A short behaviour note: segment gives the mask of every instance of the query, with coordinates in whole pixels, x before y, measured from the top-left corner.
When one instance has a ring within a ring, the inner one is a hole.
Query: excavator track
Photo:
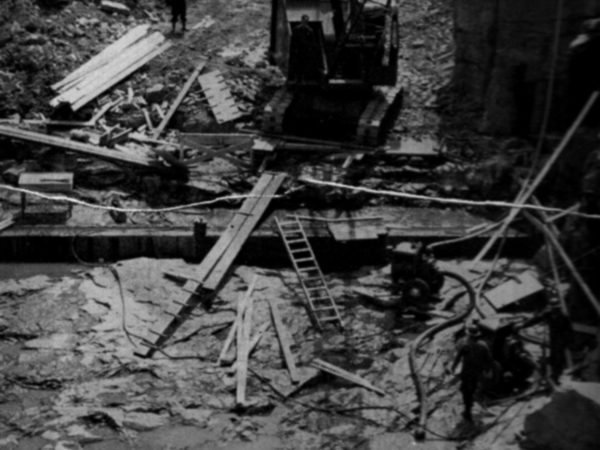
[[[356,143],[368,146],[376,146],[381,144],[387,133],[391,128],[398,114],[401,105],[403,93],[402,87],[393,87],[391,88],[379,88],[375,90],[374,98],[368,103],[359,120],[356,133]]]
[[[263,112],[262,123],[262,130],[268,133],[280,134],[284,133],[283,126],[284,116],[294,97],[293,92],[284,87],[279,89],[265,107]]]
[[[355,125],[355,132],[347,137],[355,143],[367,146],[375,147],[383,143],[388,132],[392,127],[401,105],[403,91],[401,87],[380,87],[373,90],[373,95],[357,118],[352,121]],[[291,108],[295,98],[294,90],[289,88],[280,88],[263,110],[262,129],[266,133],[279,134],[295,134],[285,129],[285,117],[289,121],[295,117],[294,112],[295,107]],[[318,115],[319,111],[315,109],[314,114]],[[300,117],[295,120],[302,120]]]

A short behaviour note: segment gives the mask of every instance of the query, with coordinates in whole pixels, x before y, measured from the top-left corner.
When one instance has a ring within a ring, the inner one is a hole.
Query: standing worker
[[[182,25],[182,32],[186,32],[186,0],[168,0],[171,6],[172,18],[171,20],[172,24],[172,33],[175,33],[176,24],[178,17],[181,21]]]
[[[481,333],[478,323],[472,322],[466,325],[466,336],[460,339],[457,344],[457,353],[452,365],[451,372],[454,373],[459,363],[462,362],[461,379],[461,391],[465,409],[462,415],[466,421],[473,422],[471,409],[472,410],[475,394],[485,375],[491,372],[493,365],[492,357],[488,345],[480,339]]]

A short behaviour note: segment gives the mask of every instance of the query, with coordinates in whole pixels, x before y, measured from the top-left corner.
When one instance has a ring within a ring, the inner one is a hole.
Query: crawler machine
[[[276,93],[264,110],[262,127],[265,132],[354,142],[363,145],[375,146],[381,143],[395,120],[401,105],[402,89],[397,86],[399,36],[398,31],[398,0],[272,0],[270,60],[281,69],[286,78],[286,85]]]

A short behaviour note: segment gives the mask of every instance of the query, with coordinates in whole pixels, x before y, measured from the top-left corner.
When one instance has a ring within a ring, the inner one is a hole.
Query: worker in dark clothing
[[[178,19],[182,20],[181,21],[182,27],[182,32],[186,32],[186,14],[187,10],[186,5],[186,0],[169,0],[171,5],[171,9],[172,17],[171,21],[172,23],[172,32],[175,33],[176,25]]]
[[[462,362],[461,379],[461,391],[465,408],[463,416],[467,421],[472,422],[472,410],[475,394],[478,388],[482,383],[484,376],[488,375],[492,369],[493,363],[491,353],[489,347],[484,341],[480,339],[481,331],[477,323],[470,323],[465,327],[466,336],[460,339],[457,344],[457,353],[452,365],[451,372],[454,373],[459,363]]]
[[[311,25],[307,15],[303,15],[300,23],[293,28],[292,41],[292,72],[295,76],[296,82],[301,83],[312,82],[316,81],[319,74],[319,48],[316,34]]]

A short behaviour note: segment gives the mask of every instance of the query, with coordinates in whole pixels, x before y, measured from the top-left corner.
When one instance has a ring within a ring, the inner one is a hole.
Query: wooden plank
[[[180,91],[178,95],[174,101],[171,105],[167,113],[159,125],[154,131],[152,135],[152,139],[158,139],[170,121],[183,100],[189,91],[193,83],[197,78],[206,65],[207,60],[203,59],[198,63],[193,72],[184,85]]]
[[[268,299],[269,304],[273,321],[285,362],[289,373],[290,379],[294,384],[299,383],[300,378],[291,349],[291,339],[288,332],[283,323],[278,307],[272,299]]]
[[[253,141],[253,135],[241,133],[181,133],[180,138],[181,142],[186,145],[191,147],[204,146],[220,146],[229,145],[246,144],[250,145]]]
[[[55,106],[61,103],[73,103],[77,100],[95,89],[107,80],[112,78],[124,68],[129,66],[139,58],[148,53],[159,45],[164,41],[164,37],[159,33],[154,33],[143,40],[136,43],[125,50],[105,65],[88,74],[77,83],[51,100],[50,105]]]
[[[356,240],[371,240],[378,239],[380,235],[386,233],[386,229],[382,225],[374,224],[354,223],[350,220],[345,222],[328,222],[327,225],[331,234],[337,242],[344,242]]]
[[[230,349],[232,344],[243,318],[243,316],[248,300],[252,294],[255,284],[257,280],[256,274],[252,279],[250,284],[245,292],[238,301],[236,314],[236,318],[234,322],[231,327],[221,352],[218,359],[219,364],[222,365],[223,362]]]
[[[171,42],[165,42],[157,48],[139,59],[133,64],[120,72],[114,77],[104,83],[100,86],[92,93],[87,95],[72,105],[73,111],[76,111],[89,102],[101,94],[105,91],[124,79],[143,66],[151,60],[172,46]]]
[[[94,91],[105,82],[109,81],[126,68],[142,57],[158,47],[164,41],[164,37],[159,33],[154,33],[142,41],[129,48],[111,62],[91,73],[78,84],[68,91],[63,94],[60,98],[63,102],[73,103]]]
[[[52,85],[52,89],[56,91],[63,90],[68,85],[103,65],[112,59],[123,50],[147,34],[150,27],[149,23],[135,27],[104,49],[85,63],[72,72],[60,81]]]
[[[203,284],[204,289],[212,291],[216,291],[220,286],[227,272],[238,255],[242,247],[256,226],[260,221],[267,208],[270,204],[272,200],[272,196],[274,196],[286,177],[286,174],[278,174],[273,176],[270,183],[257,200],[258,200],[250,215],[240,229],[238,234],[235,236],[230,245],[224,253],[217,264]]]
[[[498,311],[522,301],[544,291],[544,286],[530,272],[524,272],[516,277],[505,282],[491,289],[483,294],[484,298],[488,301],[495,310]]]
[[[19,177],[18,184],[21,188],[39,191],[50,192],[69,192],[73,190],[73,173],[65,172],[39,172],[33,173],[24,172]]]
[[[15,224],[14,217],[12,214],[8,214],[0,220],[0,232],[10,227]]]
[[[200,76],[199,75],[198,80],[205,94],[207,100],[215,116],[216,121],[220,124],[237,119],[243,115],[234,100],[226,84],[220,71],[216,70]]]
[[[333,375],[341,378],[382,395],[385,395],[385,391],[371,384],[371,383],[359,376],[351,373],[334,365],[317,358],[310,362],[312,366],[320,370],[324,371]]]
[[[113,162],[117,161],[142,167],[163,170],[168,170],[156,161],[149,158],[128,154],[102,147],[97,146],[90,144],[74,141],[59,137],[31,131],[24,130],[12,127],[8,127],[0,125],[0,135],[12,138],[46,145],[95,157]]]
[[[262,338],[262,337],[270,325],[269,321],[262,324],[257,330],[253,336],[250,343],[249,348],[249,357],[253,352]],[[234,351],[230,351],[230,352],[226,354],[220,362],[220,365],[231,365],[235,363],[236,356]],[[231,370],[235,369],[235,367],[232,367]]]
[[[205,257],[197,270],[197,282],[191,280],[185,283],[180,294],[173,300],[173,308],[164,315],[157,325],[158,331],[146,342],[152,346],[144,353],[138,353],[142,356],[151,358],[157,347],[161,347],[185,319],[180,318],[181,314],[193,309],[200,301],[199,295],[189,294],[199,290],[201,286],[200,282],[204,282],[211,271],[219,261],[240,231],[242,227],[259,201],[265,189],[269,187],[275,176],[271,174],[263,174],[242,206],[240,210],[236,213],[226,229]],[[189,305],[183,307],[179,305]]]
[[[238,344],[237,369],[236,404],[238,405],[245,405],[246,401],[246,393],[248,366],[249,346],[250,342],[253,310],[253,297],[249,296],[245,310],[243,323],[242,327],[238,327]]]

